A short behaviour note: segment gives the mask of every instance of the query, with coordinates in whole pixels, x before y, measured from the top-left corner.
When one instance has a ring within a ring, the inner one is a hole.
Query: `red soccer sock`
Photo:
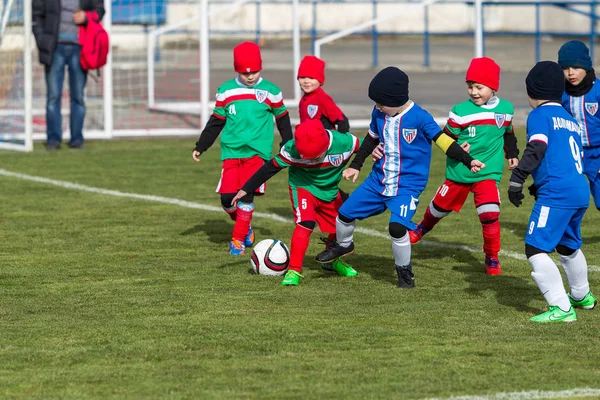
[[[484,254],[489,258],[498,259],[498,254],[500,250],[500,233],[499,212],[489,212],[478,215],[482,224],[483,244]]]
[[[307,249],[309,245],[309,240],[313,230],[307,228],[300,225],[296,225],[292,237],[291,241],[290,260],[290,265],[289,269],[294,270],[300,273],[302,272],[303,263]]]
[[[332,243],[336,241],[336,233],[329,233],[328,236],[328,240]],[[328,247],[327,245],[326,247]]]
[[[434,216],[433,215],[430,210],[431,205],[429,205],[426,210],[424,214],[422,222],[425,229],[429,231],[433,229],[434,227],[441,219]]]
[[[223,210],[228,214],[231,219],[231,220],[236,221],[237,213],[237,207],[234,206],[234,207],[227,208],[223,207]]]
[[[232,239],[237,240],[243,242],[248,234],[249,232],[252,216],[254,209],[254,203],[243,203],[239,202],[237,206],[236,218],[233,230]]]

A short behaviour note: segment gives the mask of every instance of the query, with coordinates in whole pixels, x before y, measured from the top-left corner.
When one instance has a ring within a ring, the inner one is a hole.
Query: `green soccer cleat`
[[[590,291],[584,298],[578,301],[577,301],[572,298],[570,292],[568,295],[570,303],[573,307],[578,308],[589,310],[593,309],[596,306],[597,302],[596,298],[594,296]]]
[[[301,274],[294,270],[288,270],[285,275],[282,282],[282,286],[298,286],[300,281],[303,277]]]
[[[336,259],[336,261],[335,259],[331,265],[333,270],[341,276],[349,277],[353,277],[357,275],[358,273],[352,266],[344,261],[340,258]]]
[[[557,322],[573,322],[577,321],[577,316],[573,307],[571,307],[569,311],[566,312],[561,310],[558,306],[550,306],[549,310],[543,313],[530,318],[531,321],[536,322],[542,323]]]

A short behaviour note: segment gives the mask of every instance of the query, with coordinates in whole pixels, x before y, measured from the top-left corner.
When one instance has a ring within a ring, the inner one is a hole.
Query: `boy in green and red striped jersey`
[[[245,197],[281,170],[289,167],[288,185],[296,223],[291,242],[290,265],[282,282],[282,286],[297,286],[300,282],[303,263],[309,243],[309,239],[317,223],[322,232],[329,234],[329,241],[335,241],[336,218],[343,201],[338,185],[342,177],[343,169],[353,154],[357,152],[360,146],[360,140],[351,134],[325,129],[319,120],[310,119],[297,125],[293,141],[288,142],[274,158],[266,163],[249,179],[235,197],[234,202]],[[337,258],[328,268],[343,276],[354,276],[358,273],[349,265]]]
[[[416,243],[442,219],[453,211],[460,211],[469,193],[474,193],[474,201],[481,224],[483,233],[486,271],[488,275],[499,275],[501,271],[498,255],[500,248],[499,198],[498,185],[502,176],[505,156],[511,170],[518,165],[518,150],[512,124],[514,109],[511,103],[496,96],[500,79],[500,67],[490,58],[482,57],[473,59],[466,74],[467,89],[470,99],[453,107],[444,130],[475,158],[485,163],[486,168],[477,174],[473,174],[458,161],[447,158],[446,181],[440,186],[425,213],[423,219],[410,234],[410,243]]]
[[[284,104],[281,90],[274,84],[260,77],[262,62],[259,46],[251,42],[244,42],[234,48],[234,69],[239,74],[237,78],[225,82],[217,89],[215,109],[198,140],[192,156],[194,161],[199,162],[199,156],[211,146],[220,134],[221,154],[223,165],[220,180],[216,190],[221,196],[221,203],[223,208],[235,223],[230,244],[230,255],[243,255],[246,247],[254,244],[254,233],[251,227],[251,221],[254,208],[254,196],[266,193],[264,184],[253,192],[246,195],[236,205],[232,205],[232,200],[244,184],[271,156],[274,137],[273,116],[282,139],[281,146],[292,138],[292,131],[288,112]]]

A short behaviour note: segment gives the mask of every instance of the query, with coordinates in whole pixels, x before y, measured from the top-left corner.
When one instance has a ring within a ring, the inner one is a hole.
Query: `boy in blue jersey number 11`
[[[582,147],[579,124],[560,104],[565,85],[562,68],[553,61],[543,61],[536,64],[526,78],[527,93],[533,110],[527,118],[527,145],[518,166],[512,172],[508,194],[511,202],[517,207],[521,205],[523,184],[530,173],[533,177],[536,201],[531,214],[525,239],[525,253],[533,268],[532,276],[549,305],[549,310],[530,319],[535,322],[572,322],[578,320],[574,308],[593,309],[597,302],[590,290],[587,274],[587,262],[581,250],[582,240],[580,232],[581,220],[589,205],[590,191],[583,173]],[[566,293],[559,269],[549,256],[555,249],[560,256],[560,260],[570,287],[570,294]]]
[[[354,251],[353,235],[356,219],[360,220],[383,213],[386,209],[390,210],[389,232],[392,238],[392,249],[400,288],[414,288],[414,278],[411,265],[411,247],[408,231],[416,227],[411,220],[417,208],[419,196],[426,186],[428,178],[431,155],[431,143],[434,142],[450,157],[460,161],[474,173],[485,167],[483,163],[474,159],[446,134],[442,132],[432,116],[418,105],[408,99],[408,76],[398,68],[388,67],[381,71],[374,77],[369,86],[369,96],[376,104],[373,110],[369,131],[349,168],[342,173],[345,179],[355,181],[365,160],[379,143],[383,143],[383,157],[375,162],[371,173],[366,179],[340,208],[336,223],[336,244],[317,255],[316,260],[321,263],[329,263]]]

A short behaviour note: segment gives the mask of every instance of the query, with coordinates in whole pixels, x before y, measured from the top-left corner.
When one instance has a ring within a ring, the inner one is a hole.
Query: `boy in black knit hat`
[[[597,302],[590,290],[587,274],[587,262],[581,250],[582,240],[580,233],[581,220],[589,205],[590,191],[583,173],[582,146],[579,123],[560,105],[565,83],[562,69],[556,62],[541,61],[531,70],[526,79],[527,92],[532,110],[527,119],[527,144],[518,166],[513,170],[508,193],[510,201],[517,207],[521,206],[523,184],[529,174],[533,176],[536,201],[531,214],[525,239],[525,253],[533,269],[532,276],[549,305],[549,310],[530,319],[535,322],[572,322],[578,320],[574,308],[593,309]],[[560,256],[560,261],[570,286],[570,294],[566,293],[558,267],[548,255],[555,250]]]
[[[453,139],[442,131],[429,113],[410,100],[408,96],[408,76],[397,68],[389,66],[378,73],[371,82],[369,88],[369,96],[376,104],[373,109],[370,128],[357,155],[343,174],[344,179],[355,181],[365,160],[381,141],[383,148],[383,157],[375,162],[371,173],[342,206],[336,221],[336,231],[337,243],[317,256],[317,262],[327,263],[354,251],[353,234],[356,219],[362,219],[382,213],[388,208],[391,213],[389,226],[396,269],[398,274],[398,287],[403,288],[414,288],[414,277],[411,265],[411,247],[408,230],[416,228],[411,220],[417,208],[419,196],[426,186],[428,178],[431,155],[432,140],[450,157],[461,162],[474,173],[485,167],[480,161],[475,160],[456,143]]]

